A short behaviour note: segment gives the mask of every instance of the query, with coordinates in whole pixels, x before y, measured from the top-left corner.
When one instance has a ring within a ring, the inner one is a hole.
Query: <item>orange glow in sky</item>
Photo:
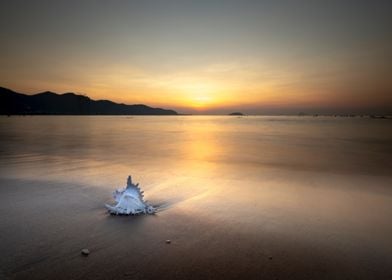
[[[390,36],[391,17],[388,12],[390,7],[388,2],[369,2],[363,5],[343,4],[338,1],[304,1],[300,3],[272,1],[219,2],[201,1],[157,1],[149,4],[144,1],[96,2],[93,9],[80,1],[60,1],[55,4],[36,5],[33,1],[26,2],[23,12],[11,0],[0,12],[3,20],[0,29],[2,36],[0,47],[0,85],[22,93],[32,94],[47,91],[60,93],[71,92],[85,94],[94,99],[107,99],[128,104],[143,104],[173,109],[183,113],[227,113],[233,110],[248,113],[291,113],[305,110],[344,111],[389,110],[392,106],[392,80],[389,76],[392,51],[392,40]]]

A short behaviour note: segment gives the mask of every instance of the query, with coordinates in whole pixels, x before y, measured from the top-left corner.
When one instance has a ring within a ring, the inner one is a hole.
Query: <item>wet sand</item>
[[[2,179],[0,192],[1,238],[1,263],[3,278],[10,279],[245,279],[390,279],[392,275],[392,240],[392,226],[388,216],[392,210],[392,197],[386,185],[378,188],[379,192],[368,193],[361,188],[353,189],[324,189],[319,185],[304,187],[291,183],[291,191],[274,181],[259,187],[259,192],[238,191],[230,185],[239,182],[216,179],[217,187],[213,192],[203,193],[167,204],[162,211],[153,216],[121,217],[107,215],[102,203],[110,201],[107,190],[56,182]],[[165,200],[159,192],[163,189],[158,187],[149,190],[155,201],[164,204]],[[370,182],[375,182],[373,178],[364,177],[360,184],[364,186]],[[83,257],[80,252],[84,247],[92,251],[88,257]],[[171,244],[165,244],[167,239],[171,239]]]

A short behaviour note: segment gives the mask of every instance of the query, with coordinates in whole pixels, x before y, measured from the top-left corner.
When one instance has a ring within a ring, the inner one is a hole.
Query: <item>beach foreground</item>
[[[10,128],[2,143],[3,149],[7,148],[1,163],[0,194],[0,278],[9,279],[392,279],[392,189],[392,179],[388,174],[389,159],[382,158],[383,154],[388,155],[389,147],[370,141],[364,155],[359,149],[342,155],[348,160],[329,165],[322,159],[312,162],[309,150],[318,149],[325,144],[315,147],[314,142],[306,142],[305,148],[300,146],[301,137],[291,138],[298,148],[293,152],[289,144],[272,141],[267,137],[287,138],[272,130],[249,134],[249,127],[242,124],[236,128],[243,129],[243,142],[238,146],[226,138],[228,132],[215,133],[211,127],[217,120],[207,121],[193,118],[195,132],[191,140],[186,137],[190,128],[178,126],[178,119],[169,127],[174,128],[178,146],[169,146],[174,134],[153,124],[161,119],[147,119],[150,125],[138,132],[144,138],[128,137],[124,127],[135,128],[141,120],[124,123],[120,130],[109,128],[114,136],[101,140],[91,137],[95,130],[91,126],[88,135],[81,135],[75,126],[54,132],[48,132],[46,145],[36,143],[37,132],[25,130],[24,138],[16,137],[17,133]],[[158,214],[132,217],[108,215],[103,203],[112,203],[111,190],[125,186],[127,175],[132,172],[134,182],[139,182],[149,201],[160,208]],[[232,160],[222,159],[221,146],[236,152],[247,152],[253,140],[262,135],[268,139],[254,149],[261,154],[250,153],[248,159],[228,152]],[[120,150],[122,136],[131,142],[125,153],[97,153],[109,142]],[[278,159],[284,155],[286,164],[251,162],[251,158]],[[329,150],[331,156],[338,157],[341,142]],[[148,138],[152,128],[161,135],[160,139]],[[88,248],[91,253],[86,257],[81,255],[82,248]],[[145,153],[137,157],[142,141]],[[83,147],[68,140],[76,137]],[[320,130],[331,129],[328,122]],[[294,157],[301,150],[303,158]],[[42,126],[48,119],[38,121]],[[16,123],[19,129],[26,124]],[[224,128],[233,124],[221,124]]]
[[[37,181],[1,180],[1,261],[4,277],[12,279],[155,279],[197,279],[204,278],[239,279],[244,277],[255,279],[260,277],[270,279],[390,279],[392,248],[390,239],[392,228],[385,214],[391,211],[391,198],[384,198],[384,193],[370,194],[364,192],[311,189],[307,192],[314,200],[301,198],[305,190],[298,188],[296,193],[285,194],[283,190],[274,191],[265,185],[263,195],[250,196],[242,203],[234,203],[230,191],[226,195],[223,190],[219,195],[223,201],[214,206],[214,202],[208,199],[206,204],[200,203],[205,209],[198,209],[201,197],[161,212],[154,216],[114,217],[106,213],[101,202],[107,200],[108,196],[106,192],[80,186],[71,186],[54,182]],[[80,254],[81,248],[87,248],[92,252],[87,258]],[[325,199],[324,195],[341,197],[332,202]],[[261,199],[268,197],[267,206]],[[171,240],[171,244],[165,244],[167,239]]]

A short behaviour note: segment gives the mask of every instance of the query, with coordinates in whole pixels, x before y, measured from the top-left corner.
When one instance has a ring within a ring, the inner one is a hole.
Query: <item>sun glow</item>
[[[196,109],[201,109],[212,105],[218,101],[216,97],[217,97],[217,92],[219,91],[219,87],[209,83],[196,82],[192,83],[187,83],[181,84],[177,86],[177,90],[183,95],[184,99],[184,103]]]

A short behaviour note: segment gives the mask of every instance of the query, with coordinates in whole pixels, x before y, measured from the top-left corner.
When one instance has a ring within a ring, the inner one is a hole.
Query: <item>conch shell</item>
[[[148,214],[152,214],[156,213],[156,208],[146,202],[144,199],[143,191],[141,191],[138,183],[133,185],[131,176],[128,176],[127,185],[124,189],[118,189],[113,192],[113,197],[117,203],[117,204],[113,206],[106,204],[105,205],[109,213],[115,215],[127,215]]]

